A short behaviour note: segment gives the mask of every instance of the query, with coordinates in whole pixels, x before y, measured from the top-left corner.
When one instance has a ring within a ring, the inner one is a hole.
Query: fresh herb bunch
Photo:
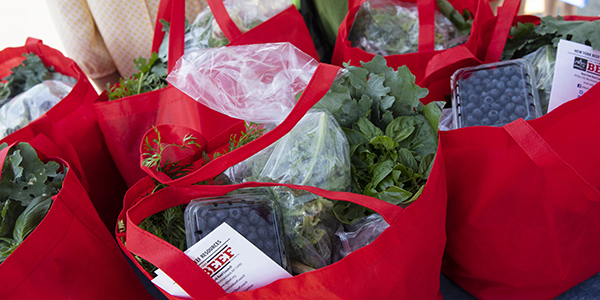
[[[28,90],[34,86],[41,83],[46,80],[59,80],[71,83],[75,83],[76,79],[56,72],[53,66],[47,67],[43,62],[39,56],[32,52],[23,54],[25,57],[21,64],[11,69],[11,74],[3,79],[4,83],[0,83],[0,101],[11,98]]]
[[[511,27],[509,35],[502,55],[501,60],[506,60],[520,58],[546,45],[551,45],[556,49],[561,38],[590,46],[595,50],[600,50],[600,38],[597,33],[600,31],[600,20],[590,21],[565,21],[563,17],[546,16],[542,17],[538,26],[532,23],[519,23],[515,26]]]
[[[353,47],[358,47],[370,53],[381,55],[391,55],[417,52],[419,44],[419,21],[416,6],[403,6],[390,1],[365,1],[358,10],[348,38]],[[470,26],[472,21],[468,19],[469,13],[462,15],[455,10],[450,3],[441,1],[443,10],[439,14],[436,10],[435,23],[435,49],[440,50],[463,43],[455,38],[470,34]],[[460,27],[454,26],[454,21]],[[446,14],[452,18],[447,18]]]
[[[108,93],[109,100],[114,100],[133,95],[135,95],[160,89],[166,87],[167,85],[166,77],[168,73],[167,68],[167,63],[161,60],[156,52],[153,52],[151,56],[148,60],[142,57],[134,60],[135,68],[138,72],[126,78],[121,78],[119,83],[113,85],[107,84],[106,89]]]
[[[148,217],[141,222],[139,226],[145,230],[168,242],[182,251],[187,250],[186,240],[184,215],[185,205],[180,205],[168,209]],[[190,173],[193,169],[192,164],[183,164],[178,161],[170,161],[163,158],[163,151],[168,147],[189,148],[193,146],[200,147],[196,142],[196,138],[191,135],[186,135],[182,140],[181,144],[164,144],[161,139],[160,131],[155,127],[157,138],[151,141],[147,139],[144,141],[145,145],[145,151],[142,155],[143,158],[142,165],[152,168],[156,166],[158,171],[165,173],[169,178],[174,179],[180,178]],[[229,146],[230,151],[240,147],[258,138],[264,133],[264,129],[254,123],[246,123],[246,132],[242,132],[239,136],[235,134],[230,137]],[[156,270],[156,267],[139,256],[135,256],[142,267],[151,274]],[[155,186],[151,194],[168,186],[155,179]],[[126,231],[123,222],[119,222],[119,230],[122,232]],[[213,159],[222,154],[215,153]],[[205,152],[205,159],[208,163],[208,156]],[[197,184],[208,184],[208,182],[201,182]]]
[[[1,208],[0,229],[0,263],[4,261],[24,240],[39,224],[48,212],[52,203],[51,197],[57,194],[61,187],[65,176],[63,172],[59,172],[60,166],[57,162],[51,161],[44,163],[40,161],[35,150],[28,143],[20,143],[10,149],[5,161],[0,182],[0,204]],[[0,149],[6,148],[8,144],[2,143]]]
[[[431,169],[438,143],[437,131],[441,113],[442,103],[433,102],[425,106],[419,100],[427,95],[428,90],[415,85],[415,79],[406,66],[402,66],[396,71],[386,66],[386,60],[380,56],[375,56],[371,62],[363,63],[361,67],[355,67],[344,64],[347,72],[333,83],[329,91],[315,107],[326,109],[332,113],[344,130],[349,141],[352,166],[353,191],[396,204],[408,204],[418,198],[422,191]],[[365,208],[348,202],[336,202],[332,211],[340,221],[348,224],[372,212]]]

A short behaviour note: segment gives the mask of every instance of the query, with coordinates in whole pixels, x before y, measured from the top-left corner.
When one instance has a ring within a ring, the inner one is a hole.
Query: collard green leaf
[[[14,177],[17,178],[21,177],[23,174],[23,167],[20,166],[21,162],[22,162],[23,158],[20,154],[20,150],[16,150],[12,154],[8,156],[8,162],[10,162],[10,167],[12,168],[13,174]]]
[[[12,200],[7,198],[2,204],[1,218],[0,229],[0,237],[12,237],[11,235],[15,226],[16,221],[25,209],[25,207],[21,205],[19,201]]]
[[[52,202],[52,198],[46,196],[35,197],[19,217],[16,221],[13,233],[13,238],[17,244],[22,243],[27,236],[35,229],[46,215],[49,209]]]
[[[420,99],[425,97],[428,93],[427,88],[422,88],[415,84],[415,77],[406,66],[400,66],[397,71],[397,75],[391,83],[391,95],[395,97],[396,101],[391,109],[394,113],[395,116],[401,116],[414,115],[414,110],[420,102]]]

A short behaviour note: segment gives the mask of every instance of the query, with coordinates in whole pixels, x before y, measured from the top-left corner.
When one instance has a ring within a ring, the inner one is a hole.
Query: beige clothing
[[[126,77],[136,72],[133,60],[139,57],[150,58],[157,12],[160,0],[46,0],[58,32],[65,47],[65,54],[77,62],[87,76],[93,79],[104,77],[114,73],[118,70],[121,76]],[[207,6],[205,0],[186,0],[186,19],[192,22],[200,11]]]

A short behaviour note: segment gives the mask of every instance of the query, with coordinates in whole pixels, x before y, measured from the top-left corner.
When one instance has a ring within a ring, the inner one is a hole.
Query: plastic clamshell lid
[[[520,118],[527,120],[534,119],[542,115],[540,100],[536,89],[533,68],[530,63],[523,59],[515,59],[506,61],[459,69],[451,76],[452,104],[455,128],[459,128],[471,126],[502,126]]]
[[[188,248],[200,240],[224,222],[226,222],[263,252],[286,270],[291,271],[289,262],[284,246],[280,212],[269,194],[255,193],[245,193],[216,197],[193,199],[184,211],[187,243]]]

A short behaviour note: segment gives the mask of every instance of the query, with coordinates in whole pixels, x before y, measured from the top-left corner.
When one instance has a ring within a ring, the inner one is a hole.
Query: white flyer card
[[[600,51],[595,51],[589,46],[561,39],[558,46],[556,58],[554,75],[551,93],[548,108],[548,112],[564,103],[581,96],[600,80]]]
[[[223,223],[183,253],[193,260],[228,293],[252,290],[266,285],[276,280],[291,277],[289,273],[230,226],[226,223]],[[153,283],[174,296],[181,297],[190,297],[183,289],[165,273],[159,269],[155,272],[158,276],[152,280]]]

